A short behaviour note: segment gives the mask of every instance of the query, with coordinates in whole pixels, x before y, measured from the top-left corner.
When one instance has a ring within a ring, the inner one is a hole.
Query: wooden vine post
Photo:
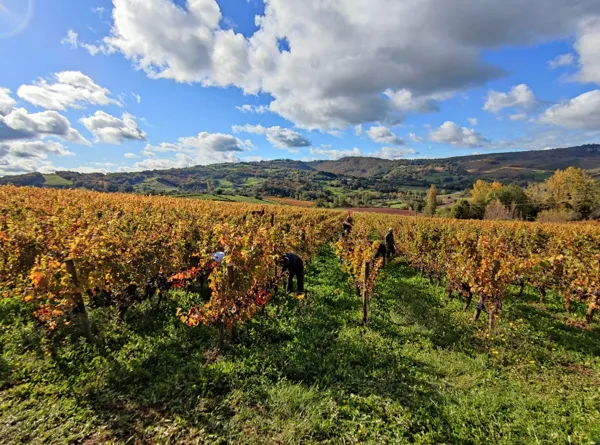
[[[74,287],[73,296],[73,301],[75,304],[77,315],[82,333],[86,338],[88,342],[92,342],[92,335],[88,316],[79,284],[76,269],[73,260],[69,258],[64,261],[65,266]]]
[[[369,298],[368,289],[368,283],[370,272],[370,265],[371,267],[370,261],[365,261],[364,266],[363,294],[362,296],[363,304],[363,324],[367,325],[368,321],[368,302]]]

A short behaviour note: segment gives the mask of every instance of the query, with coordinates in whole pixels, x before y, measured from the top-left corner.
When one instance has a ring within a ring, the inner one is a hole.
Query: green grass
[[[551,298],[546,306],[534,304],[538,296],[527,294],[518,302],[508,298],[497,332],[489,338],[484,320],[474,325],[458,300],[445,299],[442,289],[434,287],[401,264],[390,264],[381,277],[371,304],[372,317],[368,327],[361,326],[361,304],[331,252],[326,249],[307,269],[307,297],[301,301],[278,294],[263,314],[240,330],[240,339],[219,358],[215,353],[216,333],[207,327],[188,328],[173,317],[177,306],[189,307],[194,296],[176,292],[160,311],[154,311],[149,301],[131,309],[121,324],[109,309],[91,311],[96,339],[92,346],[66,338],[53,341],[53,356],[43,354],[52,344],[36,327],[23,303],[8,300],[0,301],[0,442],[5,443],[173,443],[254,443],[301,444],[311,443],[524,444],[590,444],[590,437],[600,434],[600,333],[569,326],[558,301]]]
[[[177,190],[177,188],[164,184],[158,181],[158,178],[154,177],[151,177],[138,184],[135,185],[134,188],[136,192],[147,192],[152,191],[158,193],[172,192]]]
[[[56,174],[45,174],[44,177],[46,186],[56,187],[57,186],[68,186],[72,185],[72,181],[66,179],[61,177]]]

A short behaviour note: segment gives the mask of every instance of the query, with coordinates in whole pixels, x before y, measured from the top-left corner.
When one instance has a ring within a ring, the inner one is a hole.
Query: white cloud
[[[495,91],[489,91],[488,96],[483,108],[485,110],[493,113],[497,113],[505,108],[513,108],[530,109],[537,104],[537,100],[531,89],[525,84],[521,84],[512,88],[508,93],[504,93]]]
[[[16,141],[0,142],[0,175],[11,174],[18,174],[38,171],[44,173],[48,173],[55,170],[51,162],[47,160],[48,155],[63,156],[70,156],[74,154],[67,150],[63,144],[55,141]]]
[[[418,154],[414,149],[410,148],[387,147],[383,147],[379,150],[368,154],[366,156],[392,160],[404,158],[410,154]]]
[[[181,137],[174,143],[162,143],[158,145],[147,145],[142,153],[148,158],[135,164],[135,169],[154,169],[181,168],[196,165],[204,165],[229,162],[238,162],[239,158],[235,155],[253,146],[250,141],[243,141],[229,134],[201,132],[195,137]],[[159,157],[158,153],[169,153],[173,151],[176,155],[172,158]]]
[[[67,32],[67,36],[61,41],[61,44],[70,46],[73,48],[77,48],[78,46],[78,33],[76,32],[72,29],[71,29]]]
[[[135,93],[131,93],[132,95],[136,100],[139,105],[141,102],[141,97],[140,95]]]
[[[449,144],[458,147],[464,147],[473,148],[487,145],[489,141],[481,136],[482,135],[472,129],[462,127],[451,121],[446,121],[439,128],[430,130],[430,139],[435,142]]]
[[[110,97],[110,91],[98,85],[88,76],[78,71],[65,71],[54,74],[55,83],[50,83],[42,78],[31,85],[23,85],[19,87],[17,94],[20,98],[40,107],[55,110],[65,110],[68,108],[83,108],[89,104],[101,105],[103,106],[111,104],[122,106],[120,102]]]
[[[193,166],[199,163],[194,162],[194,158],[182,153],[177,153],[174,158],[148,158],[134,164],[134,170],[162,170],[174,168],[184,168]]]
[[[568,128],[572,128],[592,130],[600,130],[600,90],[592,90],[567,101],[553,106],[547,109],[540,118],[541,122]]]
[[[131,152],[123,154],[125,155],[123,156],[128,159],[135,159],[140,157],[140,156],[134,153],[129,153]]]
[[[548,65],[550,69],[556,69],[560,67],[569,66],[575,64],[575,56],[571,53],[567,53],[565,54],[559,55],[552,60],[548,61]]]
[[[344,150],[330,149],[327,145],[326,147],[314,148],[309,149],[310,154],[316,155],[320,158],[325,158],[331,160],[336,160],[348,157],[358,157],[362,156],[393,160],[403,158],[410,154],[416,154],[417,152],[411,148],[387,147],[383,147],[377,151],[364,154],[359,148],[355,147],[351,149]]]
[[[236,106],[236,110],[237,109],[243,113],[259,114],[263,114],[270,110],[269,109],[268,106],[260,105],[259,106],[246,104],[241,106]]]
[[[478,119],[476,118],[470,117],[472,118],[468,118],[467,120],[471,126],[477,126],[478,124]]]
[[[286,128],[282,128],[278,126],[269,127],[265,127],[261,125],[248,125],[240,126],[236,125],[232,128],[234,133],[244,132],[254,134],[266,135],[269,142],[275,147],[293,151],[294,149],[311,146],[311,142],[301,134],[293,130]]]
[[[578,53],[580,69],[579,73],[574,77],[581,82],[592,82],[600,85],[600,16],[591,17],[581,22],[574,47]]]
[[[55,111],[47,111],[30,114],[25,108],[16,108],[4,116],[0,116],[0,141],[22,140],[42,138],[48,136],[56,136],[68,141],[86,145],[90,145],[89,141],[82,137],[78,131],[72,128],[70,123],[67,118]]]
[[[428,96],[417,97],[410,91],[406,89],[401,89],[396,91],[386,90],[384,94],[390,98],[393,108],[402,112],[405,114],[412,113],[426,113],[439,111],[439,102],[452,96],[452,93],[448,93]]]
[[[61,156],[70,156],[75,154],[69,151],[61,142],[51,141],[40,141],[15,141],[0,143],[0,160],[4,154],[8,156],[13,156],[17,158],[41,158],[45,159],[50,154]]]
[[[382,126],[371,126],[367,132],[367,134],[371,140],[377,143],[381,144],[385,144],[404,145],[404,141],[391,131],[388,127]]]
[[[81,121],[86,128],[94,135],[96,142],[101,143],[105,143],[118,145],[125,140],[146,140],[146,133],[138,128],[135,116],[128,113],[124,113],[121,119],[104,112],[98,110],[94,115],[82,118]]]
[[[11,97],[11,91],[6,88],[0,88],[0,116],[5,115],[11,112],[14,107],[15,107],[17,102]]]
[[[324,148],[310,148],[309,151],[310,154],[315,155],[321,158],[325,158],[331,160],[336,160],[341,159],[345,157],[357,157],[362,156],[361,150],[356,147],[348,150],[340,150]]]
[[[108,55],[109,49],[104,45],[97,45],[79,41],[79,34],[75,31],[71,29],[67,32],[67,36],[61,41],[61,44],[69,46],[74,49],[81,47],[88,51],[90,55],[94,56],[101,52]],[[92,31],[94,30],[90,28]]]
[[[409,138],[414,142],[418,143],[423,142],[423,138],[418,136],[414,133],[409,133]]]
[[[112,30],[103,43],[109,51],[121,53],[151,77],[216,86],[234,85],[251,94],[263,92],[275,98],[268,107],[301,128],[327,131],[343,129],[365,122],[397,123],[408,112],[436,111],[438,100],[504,75],[505,71],[485,60],[483,52],[509,46],[524,46],[569,37],[582,18],[600,13],[600,3],[596,0],[504,0],[462,0],[454,2],[436,0],[404,1],[372,0],[367,4],[358,0],[327,2],[320,0],[271,0],[265,3],[264,15],[255,18],[257,31],[249,37],[219,27],[223,18],[216,0],[187,0],[182,8],[171,0],[114,0]],[[287,40],[287,48],[281,49],[277,42]]]
[[[522,121],[527,120],[528,116],[526,113],[517,113],[509,116],[510,120],[513,121]]]
[[[356,125],[354,129],[354,134],[357,136],[361,136],[363,131],[363,128],[361,124],[357,125]]]

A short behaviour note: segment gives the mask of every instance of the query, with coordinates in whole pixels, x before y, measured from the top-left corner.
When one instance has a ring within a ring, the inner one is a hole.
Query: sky
[[[62,170],[110,172],[150,170],[205,164],[276,159],[337,159],[347,156],[372,156],[389,159],[435,158],[508,151],[539,150],[600,142],[600,0],[581,0],[264,0],[0,0],[0,175]]]

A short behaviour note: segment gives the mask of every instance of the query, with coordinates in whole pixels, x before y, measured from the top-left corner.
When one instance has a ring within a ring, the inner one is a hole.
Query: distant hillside
[[[413,185],[414,181],[460,189],[464,183],[471,183],[477,179],[496,180],[504,182],[512,182],[524,185],[529,182],[541,181],[550,176],[554,171],[572,166],[585,169],[594,177],[600,177],[600,145],[585,145],[585,146],[538,151],[497,153],[439,159],[405,160],[390,161],[381,159],[354,157],[333,161],[316,161],[309,164],[316,170],[330,172],[335,174],[387,180]]]
[[[433,184],[449,193],[467,189],[478,179],[493,180],[524,185],[530,182],[542,181],[551,176],[554,171],[572,166],[583,168],[596,178],[600,178],[600,145],[587,145],[578,147],[549,150],[488,154],[440,159],[404,160],[388,160],[373,158],[352,157],[333,161],[320,161],[306,162],[291,160],[281,160],[191,167],[191,168],[108,174],[96,173],[85,174],[63,171],[48,175],[37,173],[0,178],[0,184],[28,185],[45,187],[84,188],[105,191],[172,194],[188,194],[209,193],[220,195],[270,196],[312,200],[323,199],[330,202],[343,196],[371,193],[369,199],[389,200],[400,191],[421,191]]]

